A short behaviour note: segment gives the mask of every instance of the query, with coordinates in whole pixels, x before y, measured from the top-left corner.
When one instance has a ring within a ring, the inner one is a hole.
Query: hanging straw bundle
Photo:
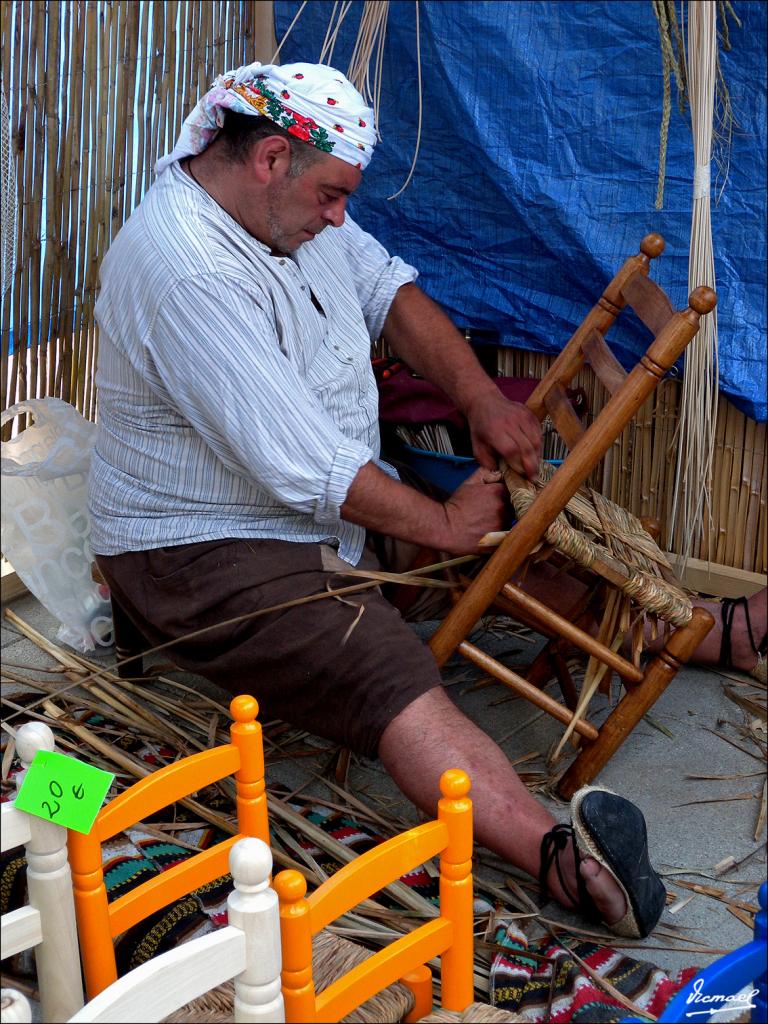
[[[718,394],[717,311],[702,319],[700,331],[686,351],[678,442],[678,465],[673,508],[673,522],[680,524],[681,536],[680,552],[687,560],[702,532],[705,510],[710,511],[711,471],[716,429]],[[710,179],[717,66],[717,7],[702,0],[691,0],[688,7],[688,42],[687,67],[694,152],[693,206],[689,258],[689,290],[703,284],[715,289],[715,277],[710,208]]]

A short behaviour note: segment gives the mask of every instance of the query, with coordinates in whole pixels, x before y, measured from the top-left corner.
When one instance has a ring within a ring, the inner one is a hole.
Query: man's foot
[[[746,601],[728,602],[703,601],[695,603],[711,613],[715,619],[715,626],[695,651],[690,661],[706,667],[729,667],[748,674],[754,672],[760,658],[758,651],[768,628],[768,589],[764,588]]]
[[[642,813],[630,801],[599,787],[584,787],[576,793],[571,803],[572,825],[558,824],[543,837],[541,846],[540,883],[544,900],[551,886],[565,905],[574,907],[589,918],[601,920],[615,933],[631,937],[643,937],[651,933],[665,906],[666,890],[648,858],[646,825]]]
[[[627,902],[623,891],[610,871],[593,858],[587,857],[580,861],[579,869],[589,894],[602,921],[609,926],[615,925],[623,919],[627,912]]]

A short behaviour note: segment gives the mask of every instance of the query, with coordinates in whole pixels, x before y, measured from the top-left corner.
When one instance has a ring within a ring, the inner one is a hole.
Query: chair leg
[[[118,676],[124,679],[143,675],[143,660],[140,656],[142,651],[148,647],[147,641],[112,594],[111,601],[113,624],[113,633],[115,645],[115,652],[119,663],[128,658],[132,659],[126,665],[118,664],[117,669]]]
[[[412,1008],[402,1020],[407,1024],[417,1022],[432,1012],[433,1006],[433,990],[432,971],[428,966],[423,965],[400,978],[401,983],[411,991],[414,1001]]]
[[[583,741],[581,752],[563,775],[558,785],[558,795],[569,800],[577,790],[592,781],[667,687],[684,663],[686,663],[715,623],[710,613],[700,608],[694,608],[692,618],[688,625],[675,631],[670,637],[666,646],[650,663],[641,682],[629,689],[599,730],[599,737],[591,742]]]

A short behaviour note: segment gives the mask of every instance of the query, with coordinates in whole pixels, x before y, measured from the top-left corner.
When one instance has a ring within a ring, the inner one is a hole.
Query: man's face
[[[344,221],[347,199],[359,185],[362,175],[360,169],[328,154],[323,154],[297,177],[285,176],[270,186],[267,196],[267,223],[270,234],[269,243],[273,249],[287,253],[295,251],[301,244],[312,239],[329,225],[340,227]]]

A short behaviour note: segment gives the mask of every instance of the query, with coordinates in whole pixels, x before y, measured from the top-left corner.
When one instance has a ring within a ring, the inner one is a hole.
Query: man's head
[[[324,65],[297,64],[281,66],[254,64],[219,77],[183,124],[181,135],[172,153],[158,162],[156,170],[160,175],[173,161],[196,156],[211,148],[210,157],[231,167],[230,182],[218,181],[231,194],[235,185],[240,190],[238,218],[251,233],[281,251],[291,251],[329,224],[342,224],[347,196],[356,188],[376,142],[373,114],[357,91],[341,73]],[[261,201],[263,217],[253,204]]]
[[[237,192],[239,217],[248,230],[276,251],[291,252],[329,226],[339,226],[343,223],[347,199],[358,186],[362,176],[360,169],[317,149],[279,127],[265,117],[250,117],[228,111],[221,131],[210,151],[210,158],[218,158],[220,175],[225,175]]]

